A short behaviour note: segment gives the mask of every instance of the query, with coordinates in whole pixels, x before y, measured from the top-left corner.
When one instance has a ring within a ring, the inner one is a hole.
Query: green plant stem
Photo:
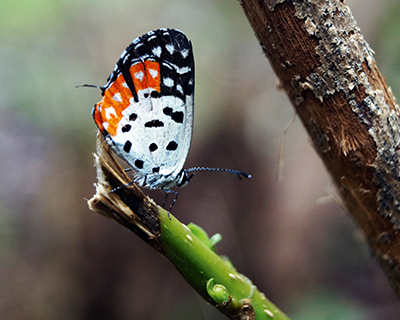
[[[202,242],[184,225],[171,215],[169,220],[168,213],[164,210],[160,209],[161,234],[160,238],[166,258],[170,260],[190,285],[205,299],[209,302],[215,305],[215,303],[207,292],[206,288],[208,280],[213,278],[215,283],[221,284],[227,288],[233,302],[225,308],[232,308],[230,312],[234,313],[237,308],[243,308],[248,300],[254,309],[257,320],[262,319],[274,319],[283,320],[289,318],[273,304],[253,285],[249,279],[239,273],[231,266]],[[218,308],[224,308],[221,304]]]
[[[248,278],[237,272],[231,264],[216,254],[214,246],[219,237],[214,237],[210,240],[204,230],[194,225],[190,226],[198,236],[165,210],[155,204],[153,200],[146,196],[135,185],[125,186],[130,180],[121,167],[112,156],[110,148],[99,133],[97,141],[97,155],[95,155],[95,165],[97,170],[98,182],[96,186],[96,193],[88,202],[90,209],[97,212],[129,229],[174,264],[177,269],[187,281],[201,296],[231,319],[240,320],[266,319],[283,320],[288,320],[287,316],[268,300],[251,282]]]

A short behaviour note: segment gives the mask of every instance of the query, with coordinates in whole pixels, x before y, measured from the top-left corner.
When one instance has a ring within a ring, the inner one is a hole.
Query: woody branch
[[[400,136],[399,122],[400,110],[392,93],[378,69],[369,45],[364,39],[349,8],[343,0],[309,0],[305,1],[265,0],[243,0],[241,4],[259,42],[310,137],[316,150],[336,184],[339,192],[348,211],[361,228],[374,255],[385,271],[397,294],[400,295],[400,245],[399,230],[400,207],[399,203],[400,185],[399,161],[397,151]]]

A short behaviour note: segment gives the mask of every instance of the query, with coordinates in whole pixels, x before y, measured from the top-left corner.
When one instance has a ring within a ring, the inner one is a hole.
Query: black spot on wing
[[[135,121],[137,118],[138,117],[137,114],[133,113],[129,115],[129,120],[131,121]]]
[[[163,113],[168,116],[171,116],[173,111],[173,109],[169,107],[165,107],[163,110]]]
[[[174,112],[171,117],[173,121],[174,121],[178,123],[183,123],[183,119],[184,115],[183,112]]]
[[[143,165],[144,163],[143,161],[138,159],[139,160],[135,160],[134,165],[139,169],[143,169]]]
[[[152,169],[153,174],[154,173],[158,173],[160,171],[160,167],[155,167],[153,168]]]
[[[125,152],[129,153],[132,146],[132,143],[128,140],[127,139],[126,143],[125,143],[123,148]]]
[[[175,141],[170,141],[167,146],[166,149],[166,150],[171,151],[175,151],[177,149],[178,145]]]
[[[161,121],[156,119],[149,121],[145,123],[145,127],[149,128],[158,127],[163,127],[164,125],[165,124]]]
[[[131,125],[127,124],[122,127],[122,132],[125,133],[130,131],[131,129]]]
[[[155,143],[151,143],[149,146],[150,153],[151,152],[153,152],[157,150],[158,148],[157,144]]]
[[[170,116],[172,120],[178,123],[183,123],[184,113],[180,111],[174,112],[173,113],[173,109],[169,107],[165,107],[163,110],[163,113],[168,116]]]
[[[161,95],[162,94],[155,90],[153,91],[152,91],[150,95],[152,99],[153,98],[159,98]]]

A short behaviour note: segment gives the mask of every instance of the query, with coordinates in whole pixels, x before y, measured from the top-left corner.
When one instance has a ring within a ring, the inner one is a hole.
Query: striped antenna
[[[239,179],[246,178],[250,179],[251,177],[251,175],[237,170],[229,169],[214,168],[206,167],[195,167],[187,169],[186,168],[185,172],[188,173],[196,171],[216,171],[225,172],[233,174],[239,178]]]

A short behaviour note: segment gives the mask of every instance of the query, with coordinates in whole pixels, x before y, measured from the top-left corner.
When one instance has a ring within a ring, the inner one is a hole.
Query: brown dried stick
[[[398,295],[400,291],[400,240],[399,236],[400,218],[399,188],[400,184],[399,161],[397,151],[400,137],[399,120],[400,111],[392,92],[387,86],[377,67],[368,43],[364,39],[349,9],[344,0],[308,0],[304,1],[268,0],[243,0],[241,4],[268,59],[303,123],[313,142],[315,149],[322,159],[336,184],[346,207],[363,231],[374,255],[384,269]]]
[[[180,223],[177,219],[155,204],[149,197],[145,196],[135,184],[125,186],[130,181],[119,164],[115,161],[110,148],[98,132],[97,141],[97,151],[95,157],[95,165],[97,172],[98,181],[96,185],[96,193],[88,202],[89,208],[122,225],[129,229],[169,260],[193,288],[206,300],[231,319],[267,319],[288,320],[287,316],[266,298],[249,279],[235,270],[232,265],[216,254],[207,236],[197,227],[194,234],[190,228]]]

